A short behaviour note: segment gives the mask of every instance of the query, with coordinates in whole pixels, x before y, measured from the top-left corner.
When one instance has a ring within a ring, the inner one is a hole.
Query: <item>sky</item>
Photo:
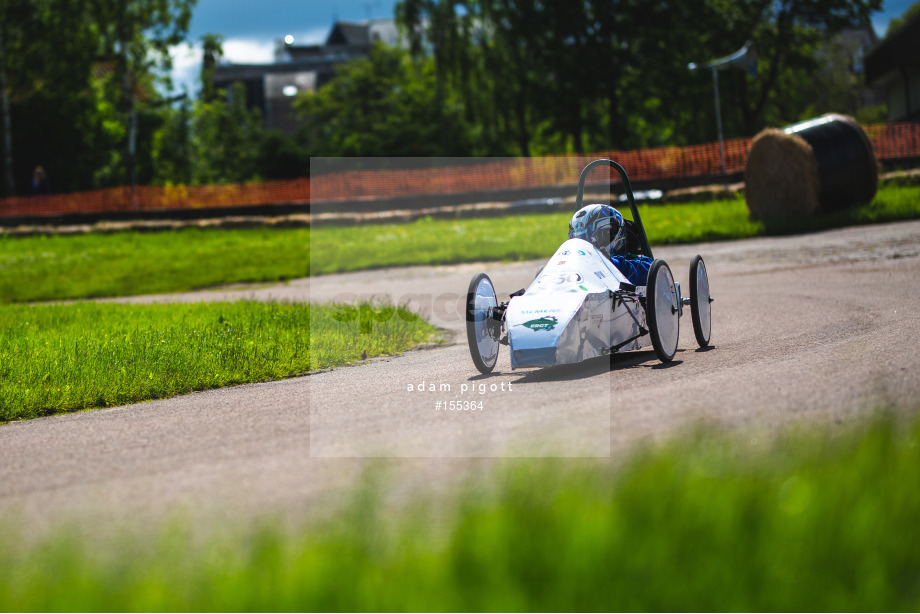
[[[203,35],[212,33],[224,36],[224,59],[233,63],[270,63],[273,59],[275,41],[289,35],[294,36],[294,44],[320,43],[325,40],[334,21],[364,21],[368,19],[393,18],[395,0],[199,0],[193,12],[188,39],[194,46],[183,45],[173,51],[173,79],[179,90],[185,84],[191,93],[196,89],[201,59],[200,40]]]
[[[200,39],[206,33],[222,34],[225,60],[235,63],[268,63],[272,61],[275,41],[291,34],[296,44],[320,43],[324,41],[334,21],[363,21],[369,19],[392,18],[396,0],[198,0],[190,26],[189,40],[196,45],[190,49],[186,44],[173,51],[173,80],[180,91],[184,85],[193,94],[196,90],[201,58]],[[902,15],[915,0],[883,0],[883,11],[873,17],[873,25],[879,37],[885,34],[890,18]]]

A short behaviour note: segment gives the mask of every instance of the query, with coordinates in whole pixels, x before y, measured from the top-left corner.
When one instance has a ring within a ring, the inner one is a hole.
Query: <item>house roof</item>
[[[362,46],[370,45],[369,25],[365,23],[336,22],[333,27],[326,41],[326,45],[339,45]]]

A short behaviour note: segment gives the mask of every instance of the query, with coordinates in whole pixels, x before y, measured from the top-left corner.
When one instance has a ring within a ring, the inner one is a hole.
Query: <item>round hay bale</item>
[[[820,188],[818,166],[812,147],[800,136],[777,129],[764,129],[752,141],[745,169],[745,199],[752,219],[760,219],[782,216],[810,216],[818,209]]]
[[[827,114],[820,117],[786,127],[783,132],[801,137],[811,146],[817,162],[820,185],[819,199],[821,210],[826,212],[840,210],[851,206],[869,203],[876,194],[878,182],[878,164],[872,145],[861,126],[854,118],[839,114]]]

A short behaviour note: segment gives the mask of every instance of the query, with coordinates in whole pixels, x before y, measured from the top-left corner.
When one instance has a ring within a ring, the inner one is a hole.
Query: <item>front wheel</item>
[[[470,353],[473,361],[478,370],[484,374],[490,373],[494,368],[497,362],[501,329],[501,323],[492,318],[492,308],[497,306],[496,294],[490,278],[484,273],[479,273],[471,280],[468,291],[466,307],[467,334]]]
[[[692,320],[695,336],[700,347],[704,348],[709,345],[711,337],[711,298],[707,272],[705,264],[701,256],[697,255],[691,260],[690,271],[690,303]]]
[[[658,358],[663,362],[670,362],[676,354],[679,336],[679,320],[680,312],[679,299],[672,274],[667,264],[659,259],[654,261],[650,267],[647,284],[647,295],[646,299],[647,321],[652,342]]]

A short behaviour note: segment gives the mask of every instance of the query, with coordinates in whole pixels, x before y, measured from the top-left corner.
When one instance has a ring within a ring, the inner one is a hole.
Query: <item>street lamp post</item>
[[[711,67],[713,78],[716,116],[721,168],[721,174],[724,176],[726,172],[725,164],[723,130],[722,126],[720,104],[720,100],[718,82],[718,68],[714,66]]]
[[[723,133],[721,115],[718,79],[718,71],[745,63],[750,63],[754,58],[752,44],[749,40],[741,49],[731,55],[708,62],[704,64],[690,63],[687,68],[692,71],[697,69],[706,68],[711,69],[713,80],[716,120],[720,155],[721,175],[726,175]]]

